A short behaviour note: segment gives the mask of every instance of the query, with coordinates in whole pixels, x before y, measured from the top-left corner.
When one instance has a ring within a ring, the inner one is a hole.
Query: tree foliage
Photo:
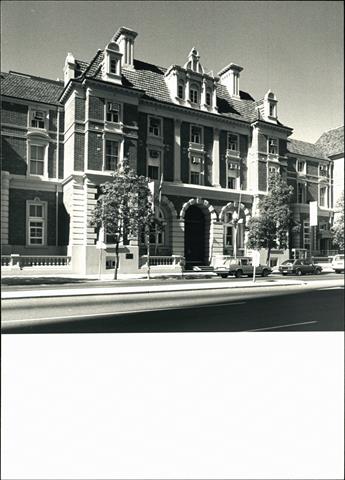
[[[247,244],[248,248],[257,249],[263,248],[267,249],[267,264],[269,261],[272,248],[279,248],[284,249],[288,247],[288,235],[291,228],[296,228],[293,222],[291,206],[291,200],[293,192],[293,187],[288,185],[279,173],[272,173],[269,178],[268,185],[268,194],[259,200],[258,215],[250,219],[248,223],[248,240]]]
[[[129,166],[127,159],[124,159],[123,163],[119,165],[117,169],[113,174],[113,179],[104,183],[100,187],[101,192],[91,218],[90,226],[103,227],[106,234],[110,236],[114,239],[115,249],[115,265],[114,278],[117,279],[117,275],[119,263],[119,244],[131,236],[137,236],[141,230],[147,231],[152,223],[156,222],[152,206],[152,196],[148,184],[148,179],[143,176],[138,176]]]
[[[333,242],[340,250],[344,251],[344,190],[342,193],[336,205],[335,216],[335,222],[332,228]]]

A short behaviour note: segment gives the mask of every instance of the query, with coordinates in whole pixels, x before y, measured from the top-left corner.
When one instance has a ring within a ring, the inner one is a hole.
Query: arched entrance
[[[208,246],[209,240],[208,235],[209,223],[209,219],[205,217],[204,212],[197,205],[192,205],[186,210],[185,217],[184,250],[185,251],[186,267],[187,269],[191,269],[195,266],[204,265],[208,263]]]

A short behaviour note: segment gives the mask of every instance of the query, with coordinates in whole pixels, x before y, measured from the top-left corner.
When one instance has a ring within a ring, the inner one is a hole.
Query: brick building
[[[294,188],[294,216],[302,225],[301,231],[291,239],[291,248],[312,249],[315,254],[326,253],[331,249],[329,229],[333,218],[334,199],[340,188],[338,171],[343,170],[343,128],[325,134],[315,144],[289,139],[293,130],[279,121],[276,95],[269,90],[258,102],[240,88],[241,67],[231,62],[216,75],[203,69],[198,51],[193,47],[184,66],[172,65],[166,68],[136,60],[134,54],[137,33],[122,26],[103,50],[98,50],[89,62],[78,60],[69,52],[65,62],[63,83],[16,72],[2,73],[2,231],[2,253],[26,255],[70,255],[74,272],[87,274],[105,270],[113,254],[113,246],[108,244],[100,263],[100,251],[97,247],[97,233],[89,224],[90,214],[96,202],[99,185],[110,178],[115,167],[125,156],[138,174],[147,176],[158,184],[162,176],[162,201],[156,213],[164,220],[164,228],[152,253],[161,258],[163,263],[173,266],[184,256],[189,266],[210,264],[216,255],[233,255],[235,232],[238,254],[246,254],[246,222],[255,211],[259,197],[267,193],[267,181],[270,171],[278,171]],[[145,253],[139,239],[133,239],[121,249],[121,272],[140,271]],[[310,234],[308,201],[318,200],[319,224],[312,239]],[[272,255],[273,264],[281,262],[290,253],[276,250]],[[231,223],[235,211],[240,217],[237,230]]]

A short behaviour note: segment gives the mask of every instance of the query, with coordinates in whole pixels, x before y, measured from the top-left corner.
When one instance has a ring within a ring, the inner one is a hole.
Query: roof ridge
[[[83,76],[85,76],[90,69],[93,64],[95,61],[98,55],[102,52],[104,51],[102,49],[98,49],[96,53],[83,73]],[[86,61],[85,63],[87,63]]]
[[[11,75],[16,75],[21,77],[39,80],[47,82],[56,84],[61,85],[64,83],[62,80],[55,80],[39,76],[25,73],[13,71],[11,69],[8,73],[8,75],[13,74]],[[5,73],[7,72],[2,72]]]

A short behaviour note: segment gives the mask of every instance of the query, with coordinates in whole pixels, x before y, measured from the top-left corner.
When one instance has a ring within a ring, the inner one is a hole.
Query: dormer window
[[[212,96],[210,91],[209,88],[206,92],[206,104],[207,106],[211,106],[211,102]]]
[[[190,102],[196,104],[198,103],[199,95],[198,87],[194,84],[190,86]]]
[[[149,117],[149,133],[151,136],[160,137],[161,137],[161,130],[162,132],[161,125],[161,119],[160,119],[156,117]]]
[[[117,72],[117,70],[118,60],[114,58],[110,58],[110,73],[116,74]]]
[[[120,120],[120,106],[118,103],[109,102],[107,103],[107,107],[106,120],[109,122],[118,123]]]
[[[237,151],[239,150],[238,145],[238,135],[229,133],[228,136],[228,149],[232,151]]]
[[[269,138],[268,141],[268,153],[272,155],[278,155],[278,139],[273,138]]]
[[[30,121],[31,127],[36,128],[44,129],[45,127],[45,121],[46,115],[44,111],[38,110],[40,111],[32,111],[31,114],[31,123]]]
[[[182,82],[181,81],[178,85],[178,98],[183,99],[184,97],[184,83]]]
[[[271,102],[269,105],[269,115],[272,117],[276,116],[275,115],[275,104],[274,106]]]
[[[202,129],[201,127],[192,125],[191,128],[191,135],[190,140],[192,143],[201,144],[202,142]]]

